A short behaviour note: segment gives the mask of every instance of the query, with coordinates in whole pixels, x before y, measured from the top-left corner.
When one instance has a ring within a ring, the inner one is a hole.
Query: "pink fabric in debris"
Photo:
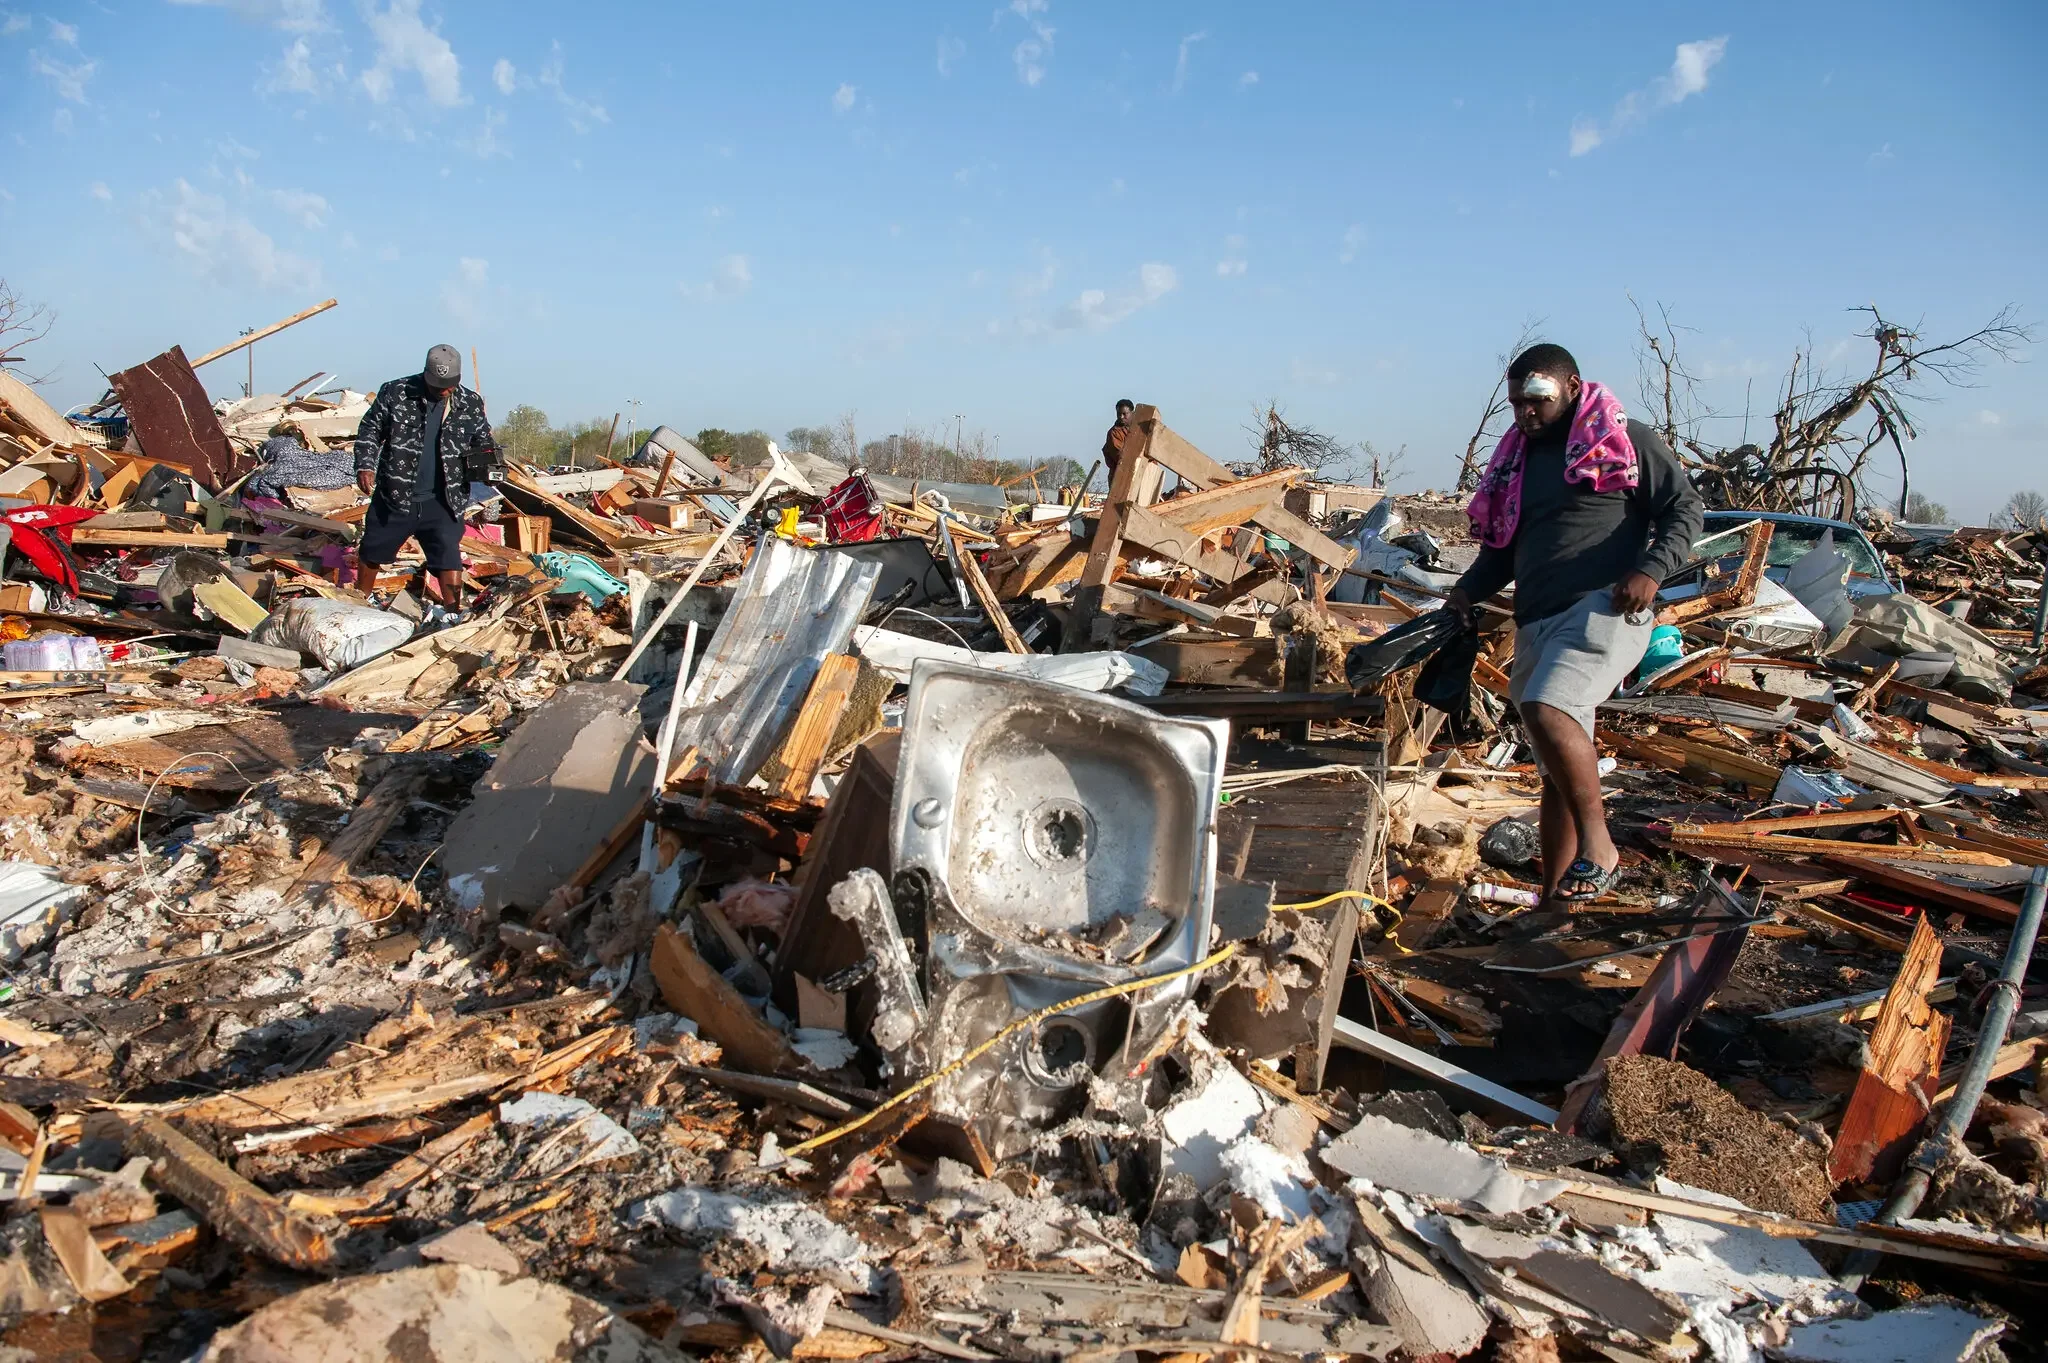
[[[720,911],[734,927],[759,927],[782,935],[793,910],[795,895],[792,887],[749,877],[727,886],[716,902]]]
[[[1602,494],[1638,486],[1637,454],[1628,436],[1626,412],[1620,400],[1601,384],[1586,380],[1566,441],[1565,480],[1590,483],[1594,492]],[[1520,429],[1512,426],[1499,442],[1466,510],[1474,533],[1487,547],[1506,548],[1512,541],[1519,521],[1526,440]]]

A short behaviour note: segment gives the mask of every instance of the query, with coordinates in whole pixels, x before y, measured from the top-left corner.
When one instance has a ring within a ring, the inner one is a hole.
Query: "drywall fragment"
[[[518,1099],[500,1104],[499,1115],[501,1121],[513,1127],[532,1126],[553,1131],[575,1124],[583,1146],[576,1162],[580,1165],[639,1153],[641,1144],[624,1128],[585,1099],[542,1092],[525,1092]]]
[[[1948,1303],[1919,1303],[1909,1307],[1883,1312],[1865,1319],[1837,1319],[1793,1327],[1788,1343],[1772,1352],[1783,1363],[1962,1363],[2004,1328],[2001,1323]]]
[[[1444,1274],[1421,1245],[1398,1228],[1369,1198],[1357,1201],[1357,1229],[1354,1235],[1353,1272],[1374,1311],[1400,1334],[1406,1355],[1417,1358],[1439,1355],[1461,1358],[1478,1348],[1489,1328],[1489,1318],[1468,1286]]]
[[[1161,1113],[1163,1175],[1185,1174],[1205,1193],[1225,1178],[1224,1150],[1249,1134],[1268,1104],[1261,1092],[1227,1063],[1211,1052],[1205,1076]]]
[[[447,830],[443,860],[451,895],[460,909],[492,922],[507,907],[537,908],[576,872],[587,855],[645,798],[652,781],[653,756],[642,743],[638,704],[643,688],[629,683],[578,683],[562,688],[514,731],[468,805]]]
[[[1547,1202],[1568,1187],[1562,1181],[1529,1179],[1509,1171],[1501,1161],[1483,1155],[1462,1142],[1451,1142],[1370,1114],[1321,1153],[1325,1162],[1340,1172],[1401,1193],[1463,1203],[1496,1214],[1523,1210]]]

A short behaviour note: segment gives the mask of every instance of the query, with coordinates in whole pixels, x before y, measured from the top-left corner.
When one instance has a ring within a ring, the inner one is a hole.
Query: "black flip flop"
[[[1577,858],[1569,865],[1554,897],[1560,903],[1585,903],[1594,901],[1608,893],[1619,878],[1621,867],[1619,860],[1613,868],[1602,868],[1585,858]],[[1591,886],[1590,893],[1565,893],[1563,886],[1574,883]]]

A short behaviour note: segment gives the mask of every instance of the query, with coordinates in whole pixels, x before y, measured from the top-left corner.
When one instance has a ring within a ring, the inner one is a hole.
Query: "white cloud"
[[[1880,149],[1871,153],[1867,159],[1867,164],[1874,166],[1890,163],[1896,158],[1891,145],[1888,141],[1882,145]]]
[[[10,37],[30,29],[32,21],[29,16],[17,12],[0,11],[0,36]]]
[[[516,68],[510,60],[502,58],[495,63],[492,73],[493,83],[502,95],[511,96],[518,87],[518,78]]]
[[[475,138],[469,140],[463,145],[482,161],[500,157],[510,158],[512,152],[498,139],[498,131],[506,125],[508,117],[504,112],[495,108],[486,108],[482,126]]]
[[[200,191],[181,178],[170,193],[154,190],[144,195],[138,220],[147,234],[155,237],[206,280],[229,287],[299,290],[318,287],[321,275],[318,263],[278,248],[271,237],[246,218],[232,212],[223,198]]]
[[[459,258],[456,276],[441,282],[440,298],[445,311],[457,322],[470,326],[476,325],[483,319],[488,289],[488,262],[480,258]]]
[[[1023,20],[1032,29],[1032,36],[1019,42],[1013,50],[1013,59],[1019,80],[1029,87],[1038,87],[1047,73],[1047,66],[1053,51],[1055,30],[1041,17],[1049,11],[1049,0],[1010,0],[1008,11]]]
[[[580,134],[587,133],[595,124],[609,124],[609,114],[601,104],[580,98],[567,91],[562,80],[564,66],[561,45],[557,42],[552,44],[550,60],[540,73],[539,84],[553,92],[558,105],[564,109],[566,120],[574,131]]]
[[[76,48],[78,44],[78,29],[75,25],[67,24],[46,16],[46,20],[51,38],[56,42]]]
[[[833,94],[831,102],[835,114],[843,115],[851,110],[857,99],[857,89],[853,84],[841,83]]]
[[[268,69],[266,81],[260,88],[263,93],[279,93],[317,95],[324,93],[329,85],[329,71],[315,68],[311,46],[305,37],[298,37],[284,52],[278,65]],[[346,75],[338,63],[332,70],[333,77],[338,79]]]
[[[1711,71],[1724,57],[1729,38],[1725,35],[1678,45],[1671,68],[1643,90],[1631,91],[1618,102],[1606,122],[1584,117],[1575,120],[1570,131],[1570,154],[1575,157],[1585,155],[1612,138],[1640,126],[1655,114],[1707,89]]]
[[[241,143],[230,135],[226,139],[213,141],[210,146],[217,156],[233,161],[252,161],[260,159],[261,153],[255,149]]]
[[[1101,289],[1087,289],[1054,314],[1049,324],[1029,318],[1020,324],[1019,330],[1027,336],[1062,330],[1105,331],[1173,292],[1179,285],[1178,273],[1171,265],[1149,262],[1140,266],[1136,287],[1112,292]]]
[[[679,290],[684,298],[699,301],[719,301],[738,297],[750,288],[753,278],[748,256],[741,254],[731,254],[722,259],[712,277],[701,284],[680,283]]]
[[[74,121],[72,110],[68,107],[58,107],[52,117],[52,125],[53,131],[61,135],[68,135],[73,131]]]
[[[1989,409],[1981,409],[1977,414],[1977,420],[1980,425],[1988,427],[1996,427],[2002,424],[2002,416],[1999,412]]]
[[[1013,281],[1011,291],[1013,298],[1021,303],[1050,293],[1057,278],[1059,267],[1058,260],[1049,248],[1040,248],[1040,268],[1026,274],[1021,274]]]
[[[1261,78],[1256,70],[1247,70],[1240,77],[1238,81],[1238,88],[1244,89],[1256,86]]]
[[[322,0],[171,0],[175,4],[229,9],[246,21],[258,23],[288,32],[308,33],[329,31],[333,26],[325,10]]]
[[[321,195],[311,191],[295,189],[273,189],[266,192],[265,197],[282,212],[305,228],[317,230],[323,227],[330,210],[329,202]]]
[[[1188,70],[1190,50],[1193,45],[1205,40],[1208,35],[1205,29],[1185,36],[1180,40],[1171,90],[1177,94],[1184,88]]]
[[[1341,375],[1333,369],[1296,358],[1291,362],[1290,375],[1293,382],[1298,385],[1322,387],[1331,387],[1341,382]]]
[[[82,104],[87,103],[85,88],[96,70],[97,63],[93,61],[65,62],[57,60],[38,50],[30,53],[30,65],[33,72],[49,79],[59,97],[70,102]]]
[[[353,251],[358,248],[358,243],[353,233],[344,231],[340,239],[340,245],[345,250]]]
[[[94,181],[89,188],[90,197],[100,202],[110,202],[113,196],[107,184],[102,181]]]
[[[1242,276],[1246,272],[1248,265],[1247,261],[1241,257],[1224,259],[1217,262],[1215,268],[1217,276],[1223,278]]]
[[[1347,227],[1341,240],[1339,263],[1347,265],[1354,262],[1367,240],[1367,233],[1361,224],[1353,223]]]
[[[942,35],[937,41],[937,53],[936,62],[938,74],[942,77],[949,77],[955,64],[964,57],[967,48],[964,40]]]
[[[443,108],[461,104],[460,63],[447,40],[425,24],[419,13],[420,0],[392,0],[388,9],[381,11],[371,8],[365,11],[365,20],[377,42],[376,62],[362,73],[359,81],[375,103],[385,103],[392,97],[398,75],[410,71],[418,76],[428,101]]]

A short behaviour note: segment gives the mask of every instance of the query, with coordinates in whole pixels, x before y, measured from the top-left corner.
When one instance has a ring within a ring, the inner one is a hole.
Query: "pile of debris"
[[[903,486],[804,456],[736,470],[663,428],[627,461],[591,469],[504,468],[462,541],[477,608],[458,620],[409,593],[418,561],[393,567],[386,610],[348,586],[363,502],[342,459],[363,395],[312,381],[172,427],[153,398],[198,388],[178,350],[115,376],[115,405],[71,421],[19,386],[0,389],[12,532],[1,687],[0,1162],[8,1172],[0,1352],[35,1358],[1320,1357],[1964,1359],[2040,1337],[2047,1015],[2026,991],[2047,851],[2048,722],[2037,651],[1904,595],[1840,607],[1811,571],[1773,580],[1769,523],[1741,527],[1667,594],[1676,643],[1602,712],[1615,826],[1631,846],[1622,887],[1567,922],[1535,906],[1534,769],[1504,694],[1512,617],[1489,612],[1464,715],[1418,705],[1411,662],[1355,694],[1346,655],[1428,615],[1459,549],[1441,517],[1287,467],[1249,475],[1209,458],[1142,406],[1108,491]],[[1902,557],[1906,580],[1966,551],[2038,586],[2036,539],[1962,537]]]

